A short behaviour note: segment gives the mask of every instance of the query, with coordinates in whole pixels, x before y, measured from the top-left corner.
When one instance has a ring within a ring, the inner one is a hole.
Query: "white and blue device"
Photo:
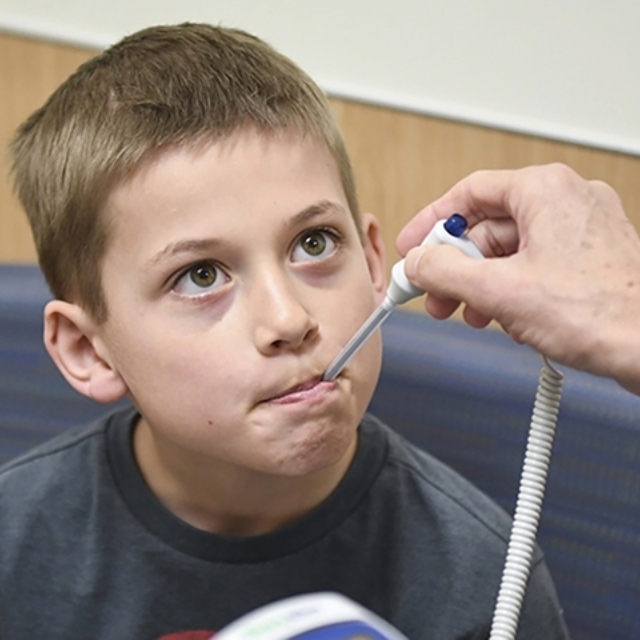
[[[329,592],[320,592],[300,595],[268,604],[257,610],[251,612],[235,621],[215,635],[215,640],[408,640],[405,636],[384,620],[355,602],[337,593]]]

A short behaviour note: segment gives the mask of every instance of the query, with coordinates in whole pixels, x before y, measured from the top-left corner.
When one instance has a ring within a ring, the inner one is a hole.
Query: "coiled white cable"
[[[532,415],[516,505],[505,564],[491,628],[490,640],[515,640],[521,609],[529,577],[546,483],[562,390],[563,374],[554,369],[547,359],[543,357],[544,365],[542,369]]]

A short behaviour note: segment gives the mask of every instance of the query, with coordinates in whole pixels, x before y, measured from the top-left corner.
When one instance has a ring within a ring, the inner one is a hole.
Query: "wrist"
[[[632,393],[640,396],[640,331],[626,321],[620,323],[620,327],[610,327],[602,336],[601,346],[598,356],[598,367],[604,375],[611,377],[621,386]]]
[[[622,362],[617,373],[612,376],[620,386],[633,393],[640,396],[640,344],[636,344],[634,349],[626,349],[620,358]]]

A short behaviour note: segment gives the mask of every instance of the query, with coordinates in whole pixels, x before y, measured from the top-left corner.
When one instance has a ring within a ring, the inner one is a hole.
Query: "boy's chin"
[[[294,446],[273,465],[273,471],[279,475],[294,478],[326,473],[342,476],[349,466],[357,448],[357,427],[339,432],[314,434]]]

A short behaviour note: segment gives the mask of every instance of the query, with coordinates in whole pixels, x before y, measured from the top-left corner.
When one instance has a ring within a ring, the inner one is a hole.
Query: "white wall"
[[[107,46],[128,33],[152,24],[200,20],[243,28],[257,34],[294,59],[317,80],[324,89],[333,94],[491,126],[640,154],[640,8],[638,0],[330,0],[0,0],[0,28],[89,46]]]

